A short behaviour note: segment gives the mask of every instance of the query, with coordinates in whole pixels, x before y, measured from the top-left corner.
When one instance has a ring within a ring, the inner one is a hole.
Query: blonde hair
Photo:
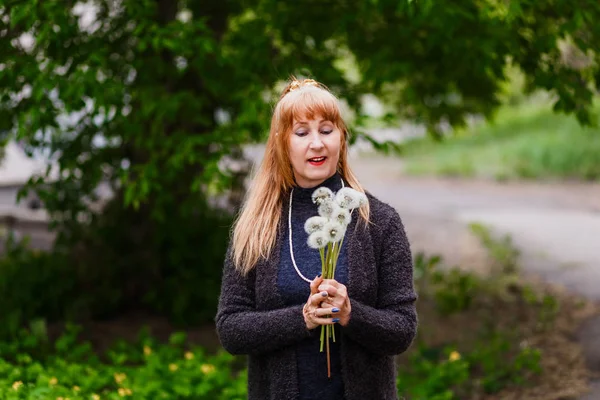
[[[259,260],[268,258],[276,242],[284,198],[295,184],[293,171],[289,157],[289,138],[295,118],[302,117],[312,119],[319,116],[334,123],[341,132],[341,145],[337,171],[349,186],[364,193],[364,190],[348,165],[348,130],[341,116],[338,99],[323,85],[311,79],[300,81],[293,79],[284,89],[274,110],[263,160],[257,172],[238,217],[234,223],[232,241],[233,261],[236,268],[245,275],[252,270]],[[369,222],[369,208],[368,203],[359,210],[363,221]]]

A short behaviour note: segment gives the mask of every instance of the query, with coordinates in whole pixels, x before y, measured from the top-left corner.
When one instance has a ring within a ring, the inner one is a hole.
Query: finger
[[[309,303],[314,307],[320,307],[321,303],[325,300],[328,295],[327,292],[319,292],[315,294],[314,294],[309,297]]]
[[[333,279],[323,279],[323,284],[327,284],[337,288],[340,286],[343,286],[343,284],[339,283],[337,280]]]
[[[341,308],[340,307],[330,306],[322,307],[324,306],[321,307],[316,309],[314,313],[319,317],[336,314],[340,313]]]
[[[338,293],[338,289],[330,284],[326,283],[322,283],[318,286],[318,290],[321,292],[325,291],[329,293],[327,294],[330,296],[336,296]]]
[[[311,318],[311,321],[320,325],[330,325],[339,322],[340,318],[336,313],[331,314],[331,310],[323,309],[322,308],[316,310],[314,314],[317,314]]]
[[[316,276],[310,284],[311,294],[314,294],[319,292],[318,287],[321,283],[323,280],[323,279],[320,273],[319,275]]]
[[[319,307],[322,308],[329,308],[327,309],[335,308],[339,309],[343,311],[345,308],[345,302],[341,299],[328,297],[322,301]]]

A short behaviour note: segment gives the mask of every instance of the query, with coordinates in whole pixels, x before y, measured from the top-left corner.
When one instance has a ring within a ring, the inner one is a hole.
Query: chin
[[[334,174],[336,172],[334,171],[320,171],[317,173],[315,173],[307,175],[307,179],[311,180],[311,181],[315,182],[320,181],[318,182],[324,181]]]

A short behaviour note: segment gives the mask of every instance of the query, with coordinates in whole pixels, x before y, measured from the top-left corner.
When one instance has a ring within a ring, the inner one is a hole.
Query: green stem
[[[345,236],[344,236],[339,243],[338,247],[337,245],[337,250],[335,254],[334,263],[334,268],[333,275],[335,275],[335,267],[337,266],[337,262],[339,257]]]
[[[326,265],[325,264],[325,250],[324,248],[320,248],[319,250],[322,264],[322,273],[321,271],[322,276],[324,276],[326,271],[325,270]]]
[[[325,325],[322,325],[321,333],[320,338],[320,352],[323,352],[324,342],[325,329]]]

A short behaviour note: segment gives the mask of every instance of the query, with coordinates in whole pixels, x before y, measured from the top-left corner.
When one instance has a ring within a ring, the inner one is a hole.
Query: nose
[[[319,134],[318,133],[315,135],[313,135],[310,144],[310,148],[313,149],[319,149],[323,147],[323,142]]]

